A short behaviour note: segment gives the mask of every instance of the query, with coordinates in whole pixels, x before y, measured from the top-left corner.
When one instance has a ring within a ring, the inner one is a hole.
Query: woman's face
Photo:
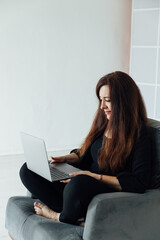
[[[110,119],[111,111],[111,107],[110,94],[110,90],[109,85],[105,85],[101,87],[99,92],[99,96],[101,104],[100,108],[105,111],[103,112],[105,113],[108,120]]]

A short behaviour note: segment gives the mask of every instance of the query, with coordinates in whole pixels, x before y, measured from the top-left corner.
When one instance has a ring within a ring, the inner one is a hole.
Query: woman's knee
[[[27,185],[35,181],[36,178],[38,178],[35,173],[29,170],[26,163],[24,163],[20,169],[19,174],[22,182],[25,186],[29,186]]]
[[[89,183],[91,179],[92,180],[90,176],[84,175],[78,175],[74,177],[71,180],[66,186],[64,190],[64,195],[69,197],[73,197],[75,196],[76,198],[81,196],[86,193],[86,188],[88,188],[88,181]]]
[[[73,187],[80,188],[85,186],[83,185],[87,185],[86,184],[90,179],[91,177],[87,175],[81,174],[82,175],[78,175],[72,178],[70,182],[67,184]]]
[[[24,163],[20,169],[19,174],[22,181],[25,177],[28,171],[28,169],[26,163]]]
[[[84,186],[83,187],[91,185],[95,183],[96,182],[98,181],[94,178],[88,175],[84,174],[79,174],[81,175],[78,175],[72,178],[70,182],[72,184],[78,186],[76,187],[80,186]]]

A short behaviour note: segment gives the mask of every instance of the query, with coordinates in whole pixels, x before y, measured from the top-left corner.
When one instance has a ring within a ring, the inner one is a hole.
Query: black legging
[[[72,178],[70,182],[66,184],[59,182],[51,182],[47,180],[33,172],[28,169],[26,163],[25,163],[20,170],[20,176],[23,183],[28,190],[35,196],[50,208],[56,212],[60,212],[60,216],[59,221],[74,224],[76,224],[78,219],[86,216],[87,209],[90,202],[94,196],[98,194],[103,193],[113,192],[114,190],[109,188],[106,184],[91,177],[87,175],[79,175]]]

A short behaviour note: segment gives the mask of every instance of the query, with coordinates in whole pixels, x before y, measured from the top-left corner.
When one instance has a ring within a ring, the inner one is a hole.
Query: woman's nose
[[[107,106],[106,105],[104,101],[101,101],[101,109],[103,109]]]

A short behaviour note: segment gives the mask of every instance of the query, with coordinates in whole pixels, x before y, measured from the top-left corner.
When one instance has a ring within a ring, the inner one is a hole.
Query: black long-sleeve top
[[[131,153],[127,159],[126,164],[123,169],[123,170],[117,173],[116,176],[121,186],[123,192],[127,192],[142,193],[147,189],[149,184],[151,171],[151,148],[150,135],[147,127],[143,125],[141,128],[140,135],[138,140],[133,147]],[[100,169],[97,162],[101,147],[103,138],[103,133],[99,134],[93,142],[81,157],[80,160],[79,167],[84,170],[89,170],[96,173],[101,174],[111,175],[113,176],[111,172],[104,172],[106,171]],[[72,150],[71,152],[75,152],[76,154],[76,150]]]

